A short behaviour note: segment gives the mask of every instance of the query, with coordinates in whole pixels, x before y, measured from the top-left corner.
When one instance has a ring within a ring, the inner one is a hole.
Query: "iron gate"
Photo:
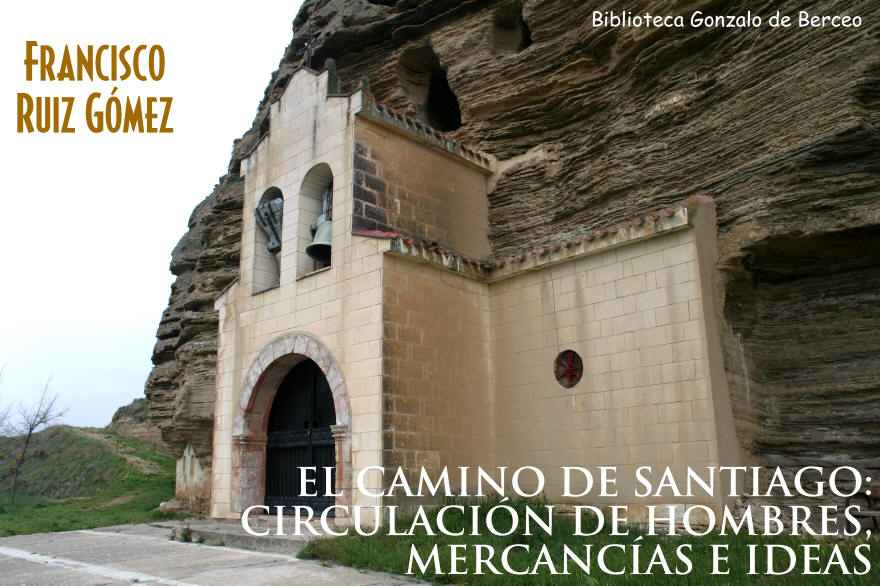
[[[329,385],[321,370],[313,361],[307,359],[295,366],[282,382],[277,392],[270,412],[267,435],[265,504],[269,506],[310,506],[317,514],[334,504],[334,498],[324,495],[335,487],[335,446],[330,427],[335,423],[335,410]],[[316,466],[315,483],[307,485],[319,496],[300,496],[300,467]],[[326,485],[325,467],[332,467],[330,486]]]

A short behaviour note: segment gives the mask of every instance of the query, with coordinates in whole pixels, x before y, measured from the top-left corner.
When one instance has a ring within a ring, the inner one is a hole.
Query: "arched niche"
[[[271,252],[268,247],[271,239],[265,230],[258,221],[255,230],[253,264],[253,287],[252,292],[255,294],[276,287],[280,284],[280,267],[281,251]],[[274,200],[281,199],[283,202],[283,195],[280,189],[276,187],[269,187],[260,198],[254,211],[255,215],[260,207]],[[281,228],[279,225],[278,236],[279,242],[281,242]]]
[[[297,258],[297,276],[302,276],[330,265],[330,263],[322,263],[309,256],[305,249],[313,242],[312,226],[323,212],[325,193],[330,190],[332,206],[333,174],[330,167],[325,163],[319,163],[310,169],[306,174],[301,185],[299,203],[299,216]]]

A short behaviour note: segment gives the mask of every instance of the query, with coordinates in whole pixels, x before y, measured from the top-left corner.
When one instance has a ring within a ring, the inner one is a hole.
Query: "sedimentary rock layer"
[[[162,315],[152,358],[154,366],[144,389],[151,405],[151,418],[177,457],[189,443],[199,456],[210,456],[212,439],[218,318],[214,309],[214,299],[238,274],[243,183],[239,178],[224,176],[212,192],[194,211],[189,220],[189,229],[172,252],[171,272],[177,277],[173,284],[168,306]]]

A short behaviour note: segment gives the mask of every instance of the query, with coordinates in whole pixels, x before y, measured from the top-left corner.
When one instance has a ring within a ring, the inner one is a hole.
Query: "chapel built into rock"
[[[496,161],[377,103],[367,87],[339,95],[333,70],[317,73],[304,67],[295,73],[270,111],[264,136],[240,165],[245,186],[240,275],[215,301],[220,315],[210,504],[213,517],[237,517],[251,505],[386,505],[401,502],[399,497],[370,498],[354,490],[354,477],[370,467],[366,485],[375,493],[384,490],[399,466],[414,480],[422,467],[435,475],[444,467],[540,467],[548,477],[547,498],[560,500],[562,466],[617,465],[621,494],[606,503],[633,504],[635,468],[644,464],[685,474],[685,468],[738,464],[739,458],[717,327],[712,317],[711,275],[716,252],[715,203],[701,196],[614,227],[543,244],[514,258],[492,258],[488,237],[488,191]],[[318,475],[319,497],[300,496],[299,466],[333,467],[331,476]],[[695,501],[720,507],[724,496]],[[339,497],[324,498],[329,482]]]

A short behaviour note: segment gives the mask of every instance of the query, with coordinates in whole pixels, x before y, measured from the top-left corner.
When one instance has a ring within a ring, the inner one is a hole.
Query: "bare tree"
[[[26,460],[33,436],[36,432],[62,417],[68,409],[56,407],[58,397],[56,393],[50,390],[51,377],[43,387],[38,404],[34,407],[29,407],[23,404],[19,405],[16,421],[6,422],[4,435],[20,438],[20,447],[10,469],[0,480],[1,483],[11,476],[10,506],[14,507],[19,472]]]

